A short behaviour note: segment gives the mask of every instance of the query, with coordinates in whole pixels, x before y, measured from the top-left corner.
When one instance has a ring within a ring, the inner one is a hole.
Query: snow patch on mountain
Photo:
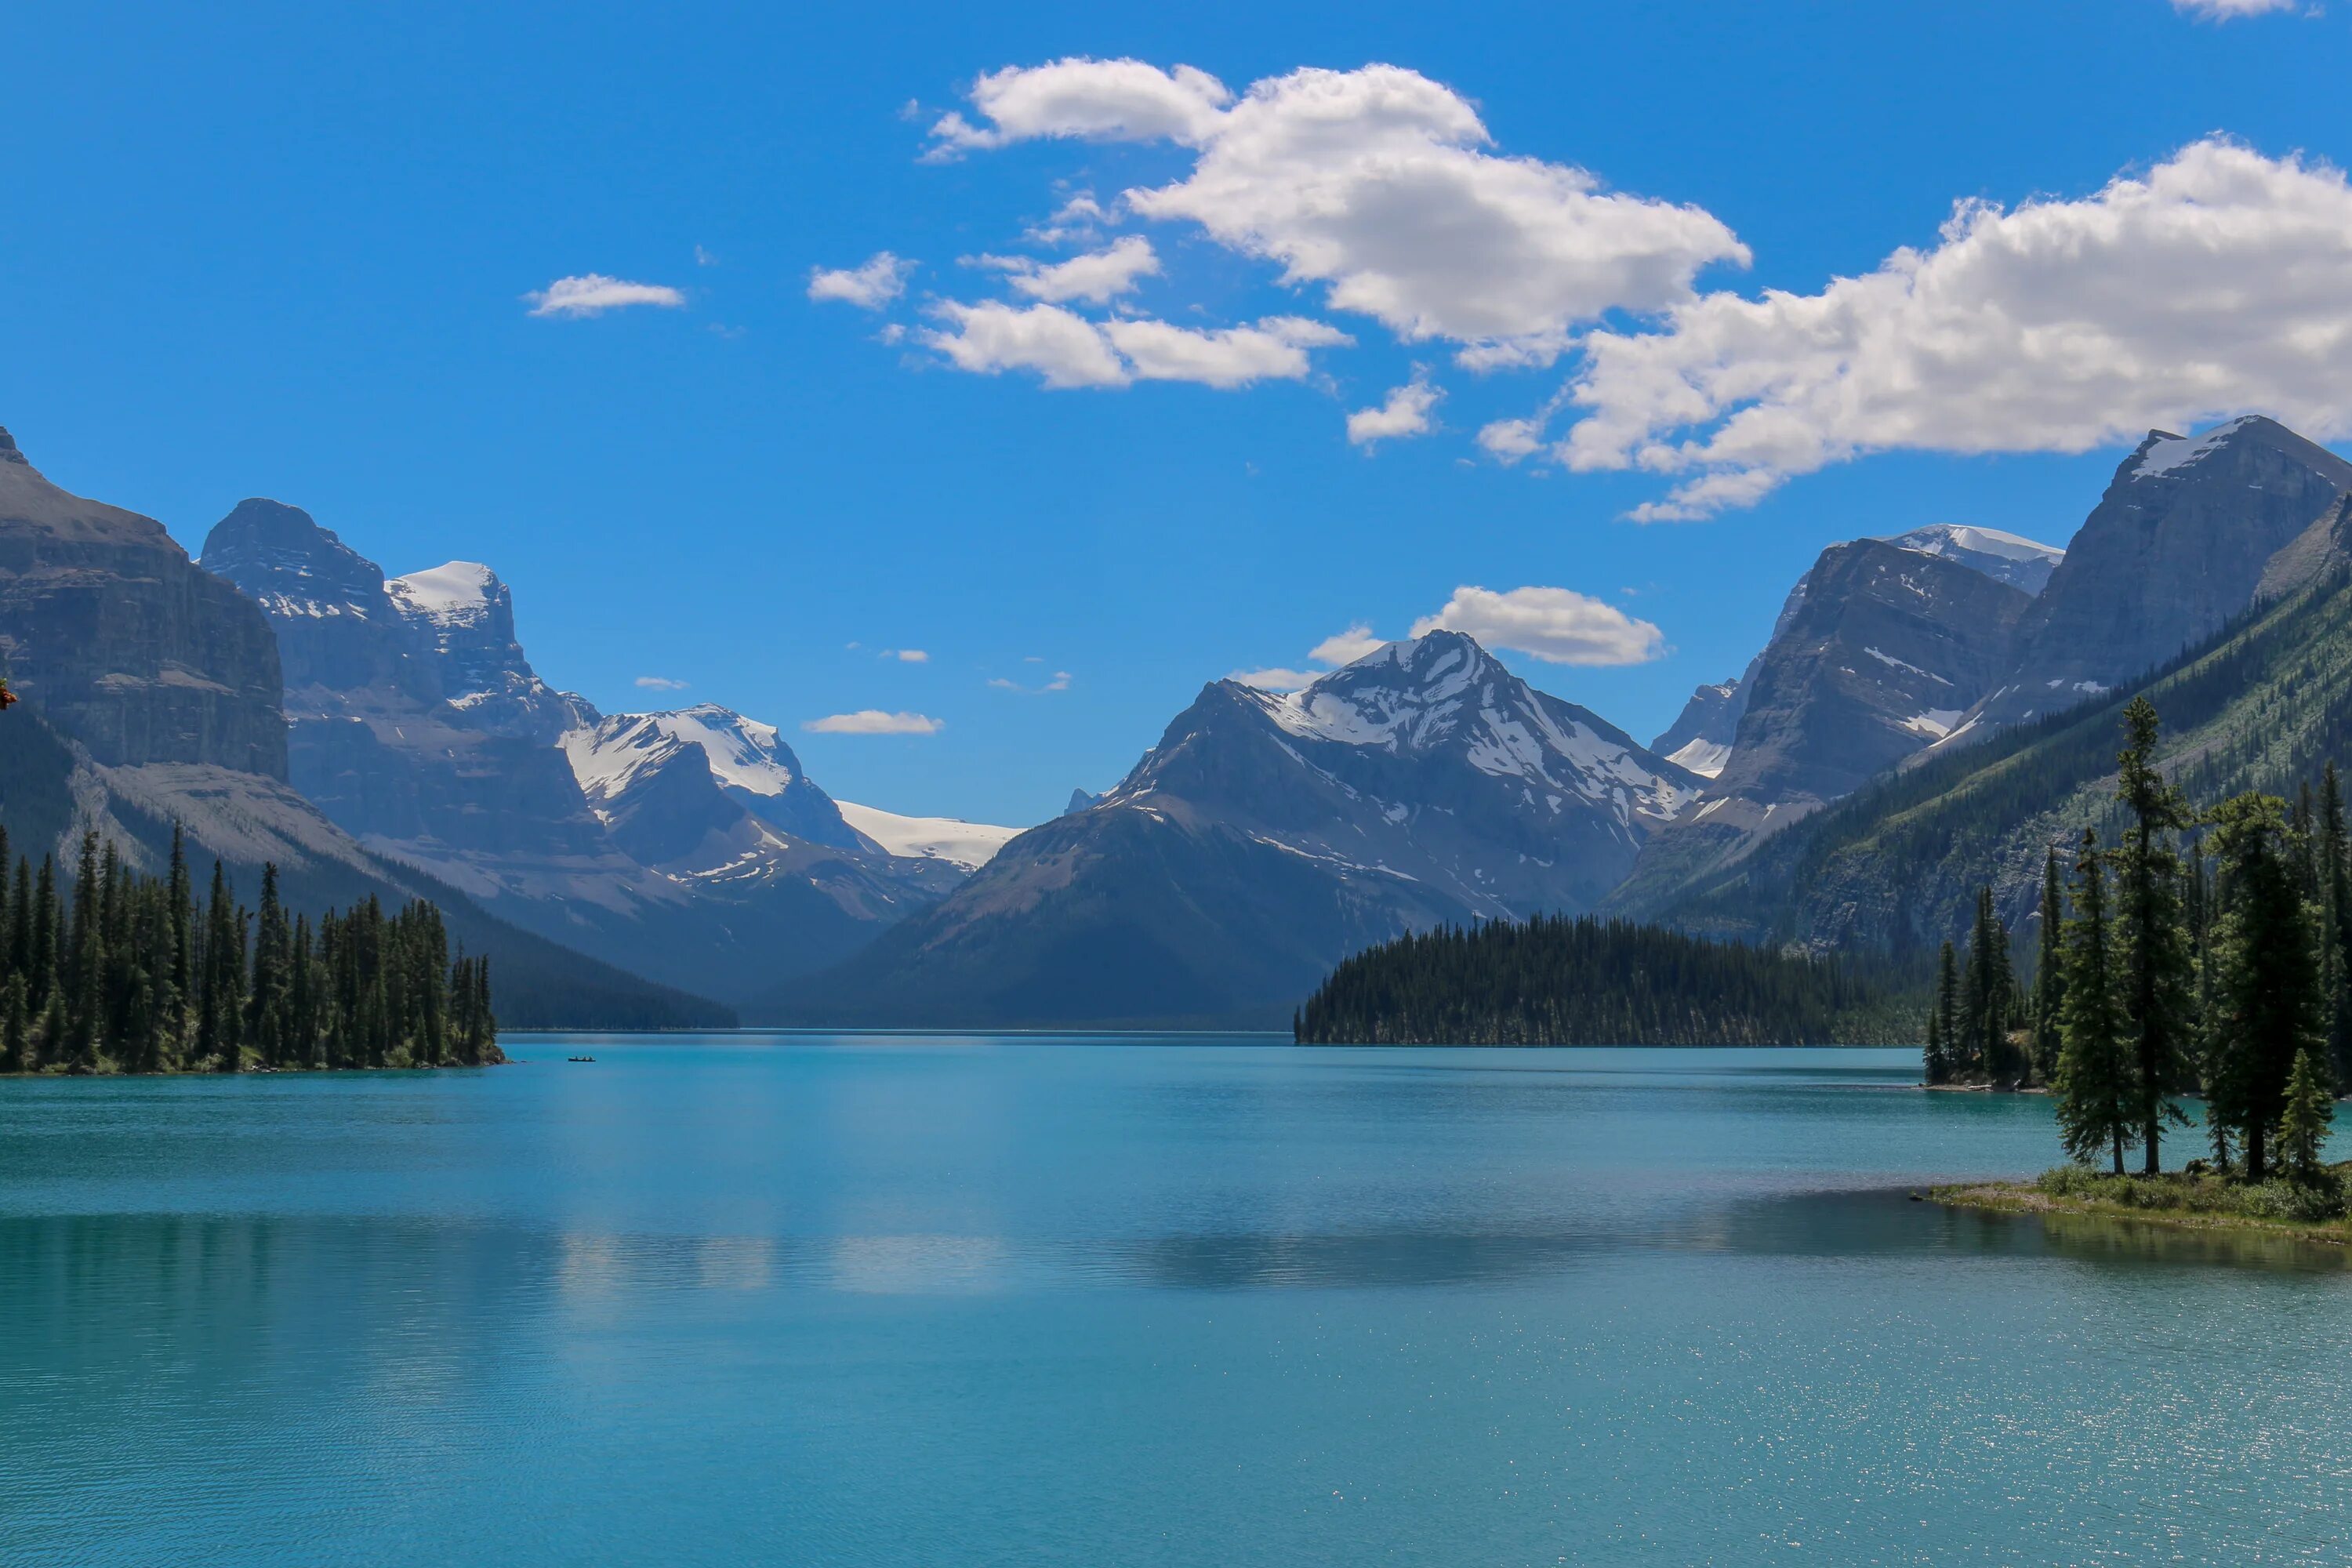
[[[433,568],[388,579],[385,592],[407,612],[440,622],[471,620],[487,612],[502,585],[490,568],[479,563],[453,561]]]
[[[908,816],[845,801],[835,802],[847,825],[893,857],[942,860],[973,871],[988,863],[1004,845],[1024,832],[1023,828],[972,823],[955,818]]]
[[[1712,779],[1719,775],[1729,760],[1733,750],[1731,744],[1698,738],[1691,741],[1667,755],[1667,760],[1699,776]]]

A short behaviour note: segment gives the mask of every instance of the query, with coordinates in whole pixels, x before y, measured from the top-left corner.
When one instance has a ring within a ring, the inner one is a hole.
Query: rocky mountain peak
[[[265,498],[247,498],[232,510],[206,536],[200,563],[205,569],[236,585],[275,616],[353,615],[368,619],[384,620],[383,570],[300,509]]]
[[[29,466],[27,461],[5,426],[0,426],[0,462]]]
[[[612,715],[566,732],[560,742],[585,798],[606,818],[646,792],[656,775],[684,768],[707,773],[713,788],[735,803],[735,807],[800,840],[841,848],[856,847],[858,841],[834,802],[809,779],[775,726],[751,720],[714,703],[673,711]]]
[[[2039,594],[2065,553],[2062,549],[1999,530],[1963,524],[1936,523],[1885,538],[1884,542],[1906,550],[1951,560],[2031,594]]]

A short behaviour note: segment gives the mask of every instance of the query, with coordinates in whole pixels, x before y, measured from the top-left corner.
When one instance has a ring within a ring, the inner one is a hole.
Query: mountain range
[[[276,860],[301,900],[425,894],[460,910],[461,934],[517,975],[531,1018],[711,1022],[1008,1026],[1278,1025],[1336,963],[1368,944],[1439,925],[1588,910],[1820,950],[1929,951],[1987,880],[2022,915],[2049,836],[2096,817],[2114,709],[2136,690],[2161,691],[2184,778],[2285,782],[2352,731],[2335,673],[2352,661],[2352,464],[2268,419],[2250,416],[2192,436],[2151,431],[2062,550],[2015,531],[1945,523],[1830,545],[1790,589],[1768,640],[1737,678],[1699,686],[1675,722],[1644,746],[1587,709],[1531,687],[1471,637],[1446,630],[1385,645],[1288,694],[1210,681],[1115,787],[1027,830],[889,813],[835,799],[810,777],[776,727],[714,705],[614,715],[541,678],[517,635],[514,594],[488,565],[458,561],[391,576],[298,508],[257,498],[229,511],[192,563],[158,524],[51,486],[0,432],[0,642],[27,738],[0,760],[0,823],[47,844],[92,825],[152,859],[175,820],[244,876]]]

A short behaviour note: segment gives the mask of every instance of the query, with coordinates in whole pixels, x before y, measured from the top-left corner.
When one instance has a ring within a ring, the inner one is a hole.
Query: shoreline
[[[2338,1248],[2352,1246],[2352,1216],[2326,1221],[2301,1221],[2179,1208],[2147,1208],[2101,1199],[2051,1194],[2030,1180],[1955,1184],[1933,1186],[1913,1195],[1948,1208],[2040,1216],[2064,1215],[2142,1223],[2178,1230],[2245,1233],[2290,1238]]]

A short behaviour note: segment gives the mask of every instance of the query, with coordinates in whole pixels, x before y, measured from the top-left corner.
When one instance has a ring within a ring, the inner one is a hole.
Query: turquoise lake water
[[[1304,1564],[2305,1563],[2352,1557],[2352,1274],[2334,1251],[1949,1212],[1905,1200],[1907,1184],[2041,1170],[2056,1157],[2045,1100],[1916,1092],[1916,1052],[1300,1049],[1273,1043],[742,1036],[682,1039],[510,1037],[525,1065],[475,1073],[0,1083],[0,1563],[28,1564]]]

